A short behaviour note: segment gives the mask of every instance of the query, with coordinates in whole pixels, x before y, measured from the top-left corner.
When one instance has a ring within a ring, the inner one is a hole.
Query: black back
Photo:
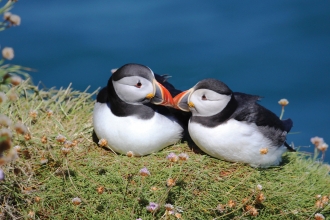
[[[292,123],[290,127],[288,121],[283,121],[279,119],[277,115],[272,112],[264,107],[258,104],[256,101],[260,100],[261,97],[257,96],[254,96],[242,93],[237,93],[233,93],[235,98],[239,104],[234,114],[229,118],[233,118],[239,121],[244,121],[254,123],[258,126],[265,126],[272,127],[276,129],[283,131],[289,132],[292,126]],[[288,120],[292,122],[291,119]]]

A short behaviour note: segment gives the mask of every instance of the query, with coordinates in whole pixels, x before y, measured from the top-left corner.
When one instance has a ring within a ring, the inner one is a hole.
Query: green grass
[[[184,142],[167,148],[157,153],[142,157],[130,157],[114,154],[111,150],[99,147],[93,140],[92,113],[94,103],[90,93],[74,91],[70,88],[55,90],[41,90],[25,82],[17,87],[0,87],[8,93],[14,92],[21,97],[16,101],[10,101],[0,104],[0,113],[8,116],[14,122],[21,121],[27,126],[31,136],[31,140],[25,140],[24,136],[13,132],[12,145],[21,147],[18,160],[2,166],[7,180],[0,182],[0,219],[28,219],[33,211],[36,219],[176,219],[175,215],[165,215],[164,204],[171,203],[175,208],[175,212],[180,213],[184,219],[314,219],[315,213],[322,213],[325,217],[330,215],[329,205],[325,204],[323,208],[316,207],[316,195],[330,196],[330,187],[329,166],[318,162],[303,153],[285,153],[282,166],[265,169],[255,169],[243,164],[231,163],[219,160],[192,149]],[[62,152],[63,145],[55,139],[60,133],[68,139],[77,143],[66,156]],[[171,152],[178,153],[184,152],[189,155],[189,160],[170,163],[165,157]],[[150,202],[157,202],[161,207],[155,212],[151,213],[145,208]],[[252,216],[244,210],[249,204],[258,210],[258,216]],[[146,166],[152,175],[143,177],[139,174],[139,170]],[[74,205],[71,200],[78,196],[82,201],[80,205]],[[175,186],[167,186],[167,181],[170,177],[175,180]],[[260,203],[256,199],[261,193],[267,198]],[[31,117],[30,110],[37,110],[38,114],[36,118]],[[216,207],[220,204],[224,205],[224,209],[221,213]],[[40,164],[43,158],[49,159],[46,164]],[[102,194],[96,190],[100,187],[105,187]],[[53,110],[53,115],[47,116],[48,109]],[[234,201],[235,205],[229,208],[230,201]],[[41,140],[43,136],[47,137],[47,143]],[[258,184],[262,185],[261,191],[256,188]],[[40,197],[40,201],[36,201],[36,197]]]

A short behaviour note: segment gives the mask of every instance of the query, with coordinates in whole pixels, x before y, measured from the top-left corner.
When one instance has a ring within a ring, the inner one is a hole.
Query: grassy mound
[[[325,216],[330,215],[328,200],[330,193],[330,185],[329,166],[316,162],[303,153],[287,153],[281,166],[264,169],[255,169],[243,164],[225,162],[192,150],[185,142],[166,148],[160,152],[143,157],[129,157],[125,155],[116,155],[110,149],[99,147],[93,140],[92,113],[94,102],[91,98],[92,93],[73,91],[70,87],[66,89],[44,91],[25,82],[19,86],[6,89],[7,95],[15,93],[20,98],[15,101],[8,100],[0,104],[0,112],[10,118],[14,124],[20,120],[29,128],[25,135],[16,134],[13,128],[12,142],[19,154],[19,159],[1,166],[7,178],[0,182],[0,219],[16,219],[20,218],[51,219],[187,219],[313,219],[316,213],[321,213]],[[178,154],[183,152],[189,154],[189,159],[171,162],[165,158],[171,152]],[[140,170],[146,166],[151,175],[141,175]]]

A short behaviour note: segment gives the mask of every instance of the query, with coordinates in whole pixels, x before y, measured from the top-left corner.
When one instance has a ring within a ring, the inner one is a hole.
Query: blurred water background
[[[40,80],[46,87],[67,87],[71,81],[74,89],[84,90],[90,85],[90,92],[95,91],[98,87],[105,86],[110,75],[110,70],[131,62],[147,65],[156,73],[172,75],[170,82],[181,90],[188,89],[204,78],[217,78],[226,83],[233,90],[263,96],[261,104],[279,115],[282,108],[276,103],[282,98],[287,98],[290,103],[286,108],[284,118],[292,118],[294,122],[292,134],[288,135],[288,142],[300,147],[301,151],[314,152],[314,147],[310,142],[310,137],[321,136],[330,144],[329,126],[330,122],[330,1],[285,0],[269,1],[200,1],[196,0],[186,1],[104,1],[72,0],[42,1],[19,1],[11,11],[21,16],[22,25],[0,33],[1,47],[9,46],[15,49],[15,57],[13,63],[33,68],[38,71],[31,74],[36,85]],[[324,160],[330,161],[329,150]]]

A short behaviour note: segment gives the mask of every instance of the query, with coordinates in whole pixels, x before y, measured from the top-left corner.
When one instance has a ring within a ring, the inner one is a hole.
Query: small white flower
[[[323,196],[321,200],[322,203],[327,204],[328,204],[329,200],[330,199],[326,196]]]
[[[66,137],[60,134],[56,137],[56,140],[61,143],[64,143],[66,141]]]
[[[167,211],[172,211],[174,209],[173,205],[169,204],[165,204],[164,206]]]
[[[5,175],[2,169],[0,169],[0,182],[5,180]]]
[[[324,143],[323,143],[319,145],[318,144],[317,149],[323,152],[325,152],[328,148],[328,144]]]
[[[131,151],[129,151],[125,154],[129,157],[133,157],[134,155],[135,154]]]
[[[15,145],[17,146],[14,146],[14,149],[18,152],[19,152],[21,151],[21,147],[19,145]]]
[[[98,143],[100,147],[104,147],[107,146],[108,142],[107,144],[107,140],[102,138],[103,139],[100,139]]]
[[[216,208],[218,212],[223,213],[225,210],[225,205],[221,204],[218,204]]]
[[[0,115],[0,125],[7,127],[11,126],[12,122],[6,115]]]
[[[53,115],[53,111],[50,109],[49,108],[46,112],[47,116],[49,117]]]
[[[72,199],[72,203],[75,205],[77,205],[81,204],[82,201],[81,200],[79,197],[76,197]]]
[[[180,153],[178,156],[180,160],[185,161],[187,161],[189,159],[189,155],[185,153]]]
[[[61,150],[64,155],[66,155],[72,150],[70,148],[62,147],[62,149]]]
[[[142,168],[139,172],[141,176],[149,176],[150,174],[150,173],[146,167]]]
[[[12,15],[11,12],[5,12],[3,18],[6,22],[7,19],[8,21],[11,15]]]
[[[176,183],[175,179],[171,178],[169,178],[168,180],[167,178],[166,184],[168,187],[172,187],[176,185]]]
[[[257,189],[261,191],[263,188],[261,184],[258,184],[257,187]]]
[[[286,99],[280,99],[282,100],[278,100],[280,101],[278,102],[281,106],[285,106],[289,104],[289,101]]]
[[[145,208],[150,212],[155,212],[159,207],[160,206],[156,203],[152,202],[150,202],[148,206]]]
[[[320,137],[316,136],[310,139],[313,145],[314,143],[315,146],[316,147],[321,144],[324,143],[324,139]]]
[[[323,220],[326,218],[320,213],[316,213],[314,217],[315,219],[316,220]]]
[[[233,200],[229,200],[227,206],[230,208],[235,208],[237,204],[237,202]]]
[[[263,193],[260,193],[258,194],[256,199],[257,203],[261,203],[265,201],[266,199],[266,198]]]
[[[36,119],[38,115],[38,112],[36,110],[32,110],[29,112],[29,116],[34,119]]]
[[[4,47],[2,51],[2,55],[4,59],[11,60],[14,58],[14,52],[13,48],[9,47]]]
[[[0,104],[6,101],[7,99],[7,97],[5,93],[1,92],[0,93]]]
[[[48,163],[48,159],[43,157],[40,159],[40,164],[43,165]]]
[[[1,128],[0,131],[0,136],[10,138],[12,137],[12,133],[9,129],[5,128]]]
[[[171,162],[177,162],[179,158],[175,153],[172,152],[169,154],[168,155],[166,158],[167,159]]]
[[[67,140],[63,143],[64,147],[68,148],[73,147],[73,142],[68,140]]]
[[[268,148],[261,148],[259,151],[261,155],[266,155],[268,152],[269,151]]]
[[[34,219],[35,217],[35,212],[33,211],[29,211],[28,216],[27,214],[28,218]]]
[[[22,81],[22,78],[18,76],[14,75],[16,76],[11,76],[10,79],[10,83],[15,86],[19,85]]]
[[[22,134],[23,135],[27,133],[27,131],[28,131],[26,126],[21,122],[17,122],[14,126],[14,128],[18,134]]]
[[[19,26],[21,24],[21,20],[20,16],[13,14],[11,16],[10,14],[9,21],[10,23],[15,26]]]
[[[10,157],[10,161],[14,161],[18,159],[19,158],[18,151],[15,149],[10,150],[10,153],[7,155]]]

